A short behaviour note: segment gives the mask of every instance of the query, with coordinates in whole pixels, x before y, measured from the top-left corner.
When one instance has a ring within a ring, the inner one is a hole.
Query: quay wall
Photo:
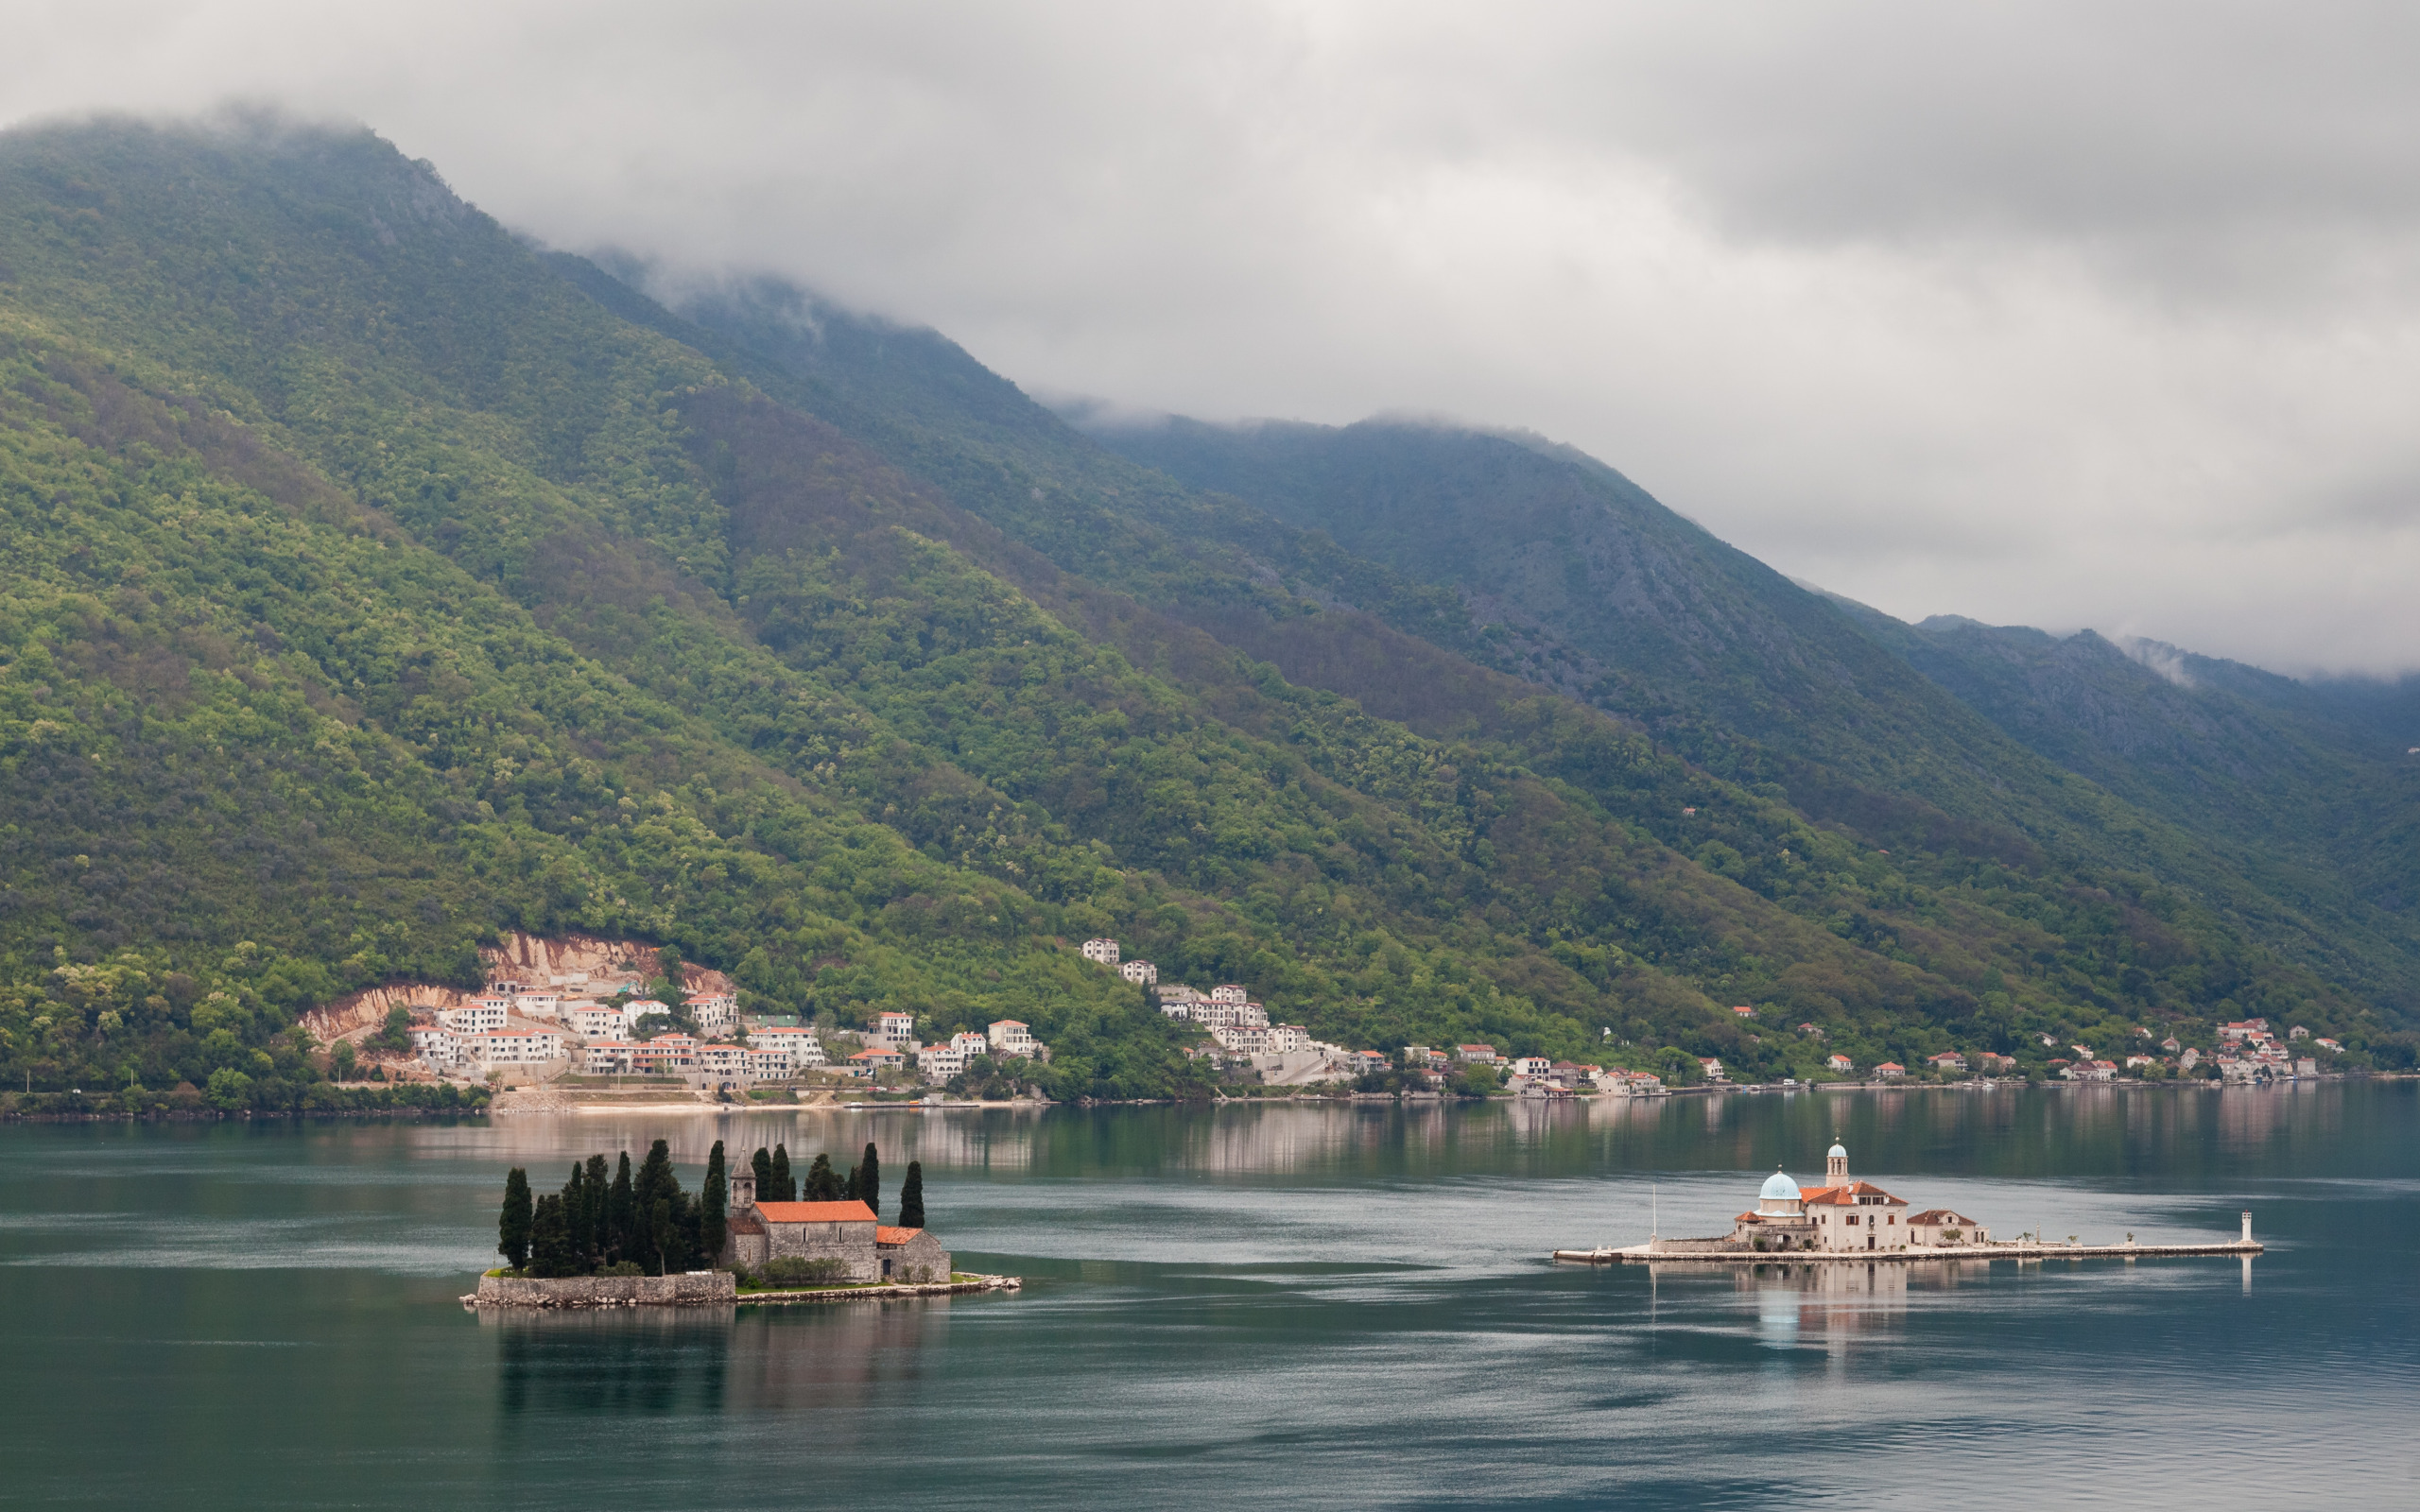
[[[737,1292],[733,1275],[718,1271],[661,1276],[618,1277],[599,1276],[547,1279],[526,1279],[482,1276],[475,1293],[465,1300],[477,1307],[594,1308],[631,1306],[703,1306],[734,1303]]]

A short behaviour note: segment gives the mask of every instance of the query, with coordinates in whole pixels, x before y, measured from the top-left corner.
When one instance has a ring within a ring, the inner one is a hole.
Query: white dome
[[[1798,1200],[1802,1194],[1794,1180],[1783,1171],[1778,1170],[1766,1179],[1759,1194],[1760,1199],[1769,1200],[1776,1199]]]
[[[1836,1143],[1827,1152],[1827,1159],[1846,1159],[1847,1153],[1843,1145]]]

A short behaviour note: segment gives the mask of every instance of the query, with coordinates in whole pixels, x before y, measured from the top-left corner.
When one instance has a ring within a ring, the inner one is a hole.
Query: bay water
[[[2420,1083],[2377,1081],[2228,1091],[2139,1088],[1719,1095],[1624,1102],[593,1115],[440,1122],[26,1125],[0,1127],[0,1504],[174,1507],[822,1507],[890,1500],[916,1506],[1635,1504],[1656,1506],[2420,1505]],[[510,1165],[551,1191],[587,1153],[644,1149],[666,1137],[693,1190],[713,1140],[849,1160],[873,1140],[892,1191],[911,1159],[924,1162],[929,1223],[965,1268],[1021,1274],[1023,1292],[923,1301],[546,1315],[470,1312],[457,1301],[494,1259],[494,1213]],[[2264,1257],[1722,1270],[1553,1265],[1549,1249],[1725,1231],[1775,1167],[1816,1179],[1836,1136],[1858,1177],[1990,1226],[2098,1242],[2222,1242],[2249,1208]]]

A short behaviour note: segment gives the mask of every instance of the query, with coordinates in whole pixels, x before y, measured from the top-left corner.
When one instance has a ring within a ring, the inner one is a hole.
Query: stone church
[[[843,1265],[841,1279],[848,1281],[947,1282],[952,1276],[952,1257],[926,1229],[879,1225],[876,1213],[862,1201],[759,1203],[756,1199],[754,1175],[743,1167],[728,1176],[728,1238],[718,1263],[756,1271],[774,1259],[836,1260]]]

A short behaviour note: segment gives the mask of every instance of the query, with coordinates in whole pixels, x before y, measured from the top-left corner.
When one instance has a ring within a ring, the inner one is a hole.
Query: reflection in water
[[[498,1400],[506,1432],[524,1417],[622,1415],[648,1417],[717,1413],[724,1403],[735,1309],[722,1308],[648,1308],[558,1311],[479,1309],[481,1328],[498,1336]]]
[[[715,1417],[733,1412],[830,1413],[836,1424],[863,1423],[888,1436],[881,1420],[849,1416],[887,1391],[920,1381],[932,1351],[946,1342],[949,1298],[782,1306],[610,1309],[554,1312],[483,1308],[479,1325],[498,1338],[498,1404],[508,1439],[518,1423],[543,1435],[550,1417]],[[831,1448],[847,1448],[856,1432],[844,1426]]]

